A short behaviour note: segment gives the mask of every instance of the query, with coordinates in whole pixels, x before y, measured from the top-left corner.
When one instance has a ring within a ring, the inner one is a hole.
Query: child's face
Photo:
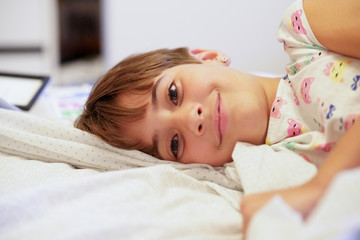
[[[263,90],[258,82],[247,75],[225,66],[214,63],[180,65],[166,70],[155,80],[155,87],[152,93],[140,96],[133,93],[128,93],[120,97],[119,101],[127,107],[137,107],[148,102],[146,115],[143,119],[130,123],[124,134],[130,138],[139,139],[148,146],[152,146],[157,141],[158,151],[163,159],[176,161],[184,163],[206,163],[216,167],[232,160],[231,155],[236,141],[248,142],[254,144],[260,144],[264,143],[268,120],[268,107]]]

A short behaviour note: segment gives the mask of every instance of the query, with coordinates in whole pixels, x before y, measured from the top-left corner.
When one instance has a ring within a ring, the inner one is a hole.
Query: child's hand
[[[269,200],[275,195],[279,195],[295,210],[301,213],[305,220],[315,206],[325,190],[312,182],[309,182],[301,186],[289,189],[269,192],[262,193],[249,195],[244,197],[241,203],[240,210],[243,216],[243,235],[245,236],[248,225],[253,215]]]

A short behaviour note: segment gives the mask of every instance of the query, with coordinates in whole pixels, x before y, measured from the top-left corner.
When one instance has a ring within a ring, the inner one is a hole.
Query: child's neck
[[[259,82],[262,86],[267,99],[269,114],[271,111],[271,110],[273,102],[275,99],[278,87],[279,82],[281,78],[279,77],[274,78],[258,76],[255,76]]]
[[[267,102],[268,110],[267,126],[266,130],[263,134],[262,139],[262,144],[265,144],[265,142],[267,134],[267,129],[269,124],[269,120],[273,102],[274,102],[276,95],[279,83],[281,78],[280,77],[276,78],[265,77],[259,76],[254,76],[254,77],[259,83],[261,85],[264,92],[265,96]]]

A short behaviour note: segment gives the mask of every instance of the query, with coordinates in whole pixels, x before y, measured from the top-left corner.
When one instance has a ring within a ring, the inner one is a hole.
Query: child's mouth
[[[222,138],[221,123],[221,113],[220,115],[221,111],[220,112],[221,108],[221,104],[220,106],[221,101],[220,94],[218,94],[218,101],[219,103],[217,107],[218,109],[217,108],[218,114],[218,129],[220,141],[220,145],[222,142]]]
[[[224,104],[221,98],[220,93],[218,93],[214,111],[214,128],[219,140],[219,145],[221,145],[227,126],[227,114],[225,109]]]

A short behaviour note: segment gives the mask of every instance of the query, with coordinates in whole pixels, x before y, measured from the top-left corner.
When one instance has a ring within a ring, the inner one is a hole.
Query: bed
[[[217,168],[202,164],[194,164],[186,165],[160,160],[140,152],[113,148],[96,137],[76,129],[69,123],[27,113],[9,110],[0,109],[0,239],[199,239],[242,239],[242,218],[239,204],[243,195],[263,191],[285,188],[298,185],[310,179],[316,172],[316,168],[291,152],[284,149],[276,151],[268,146],[253,146],[241,143],[237,144],[233,153],[233,162]],[[353,169],[342,173],[336,178],[320,203],[306,222],[278,196],[270,200],[255,216],[249,228],[247,239],[360,239],[360,169]]]

